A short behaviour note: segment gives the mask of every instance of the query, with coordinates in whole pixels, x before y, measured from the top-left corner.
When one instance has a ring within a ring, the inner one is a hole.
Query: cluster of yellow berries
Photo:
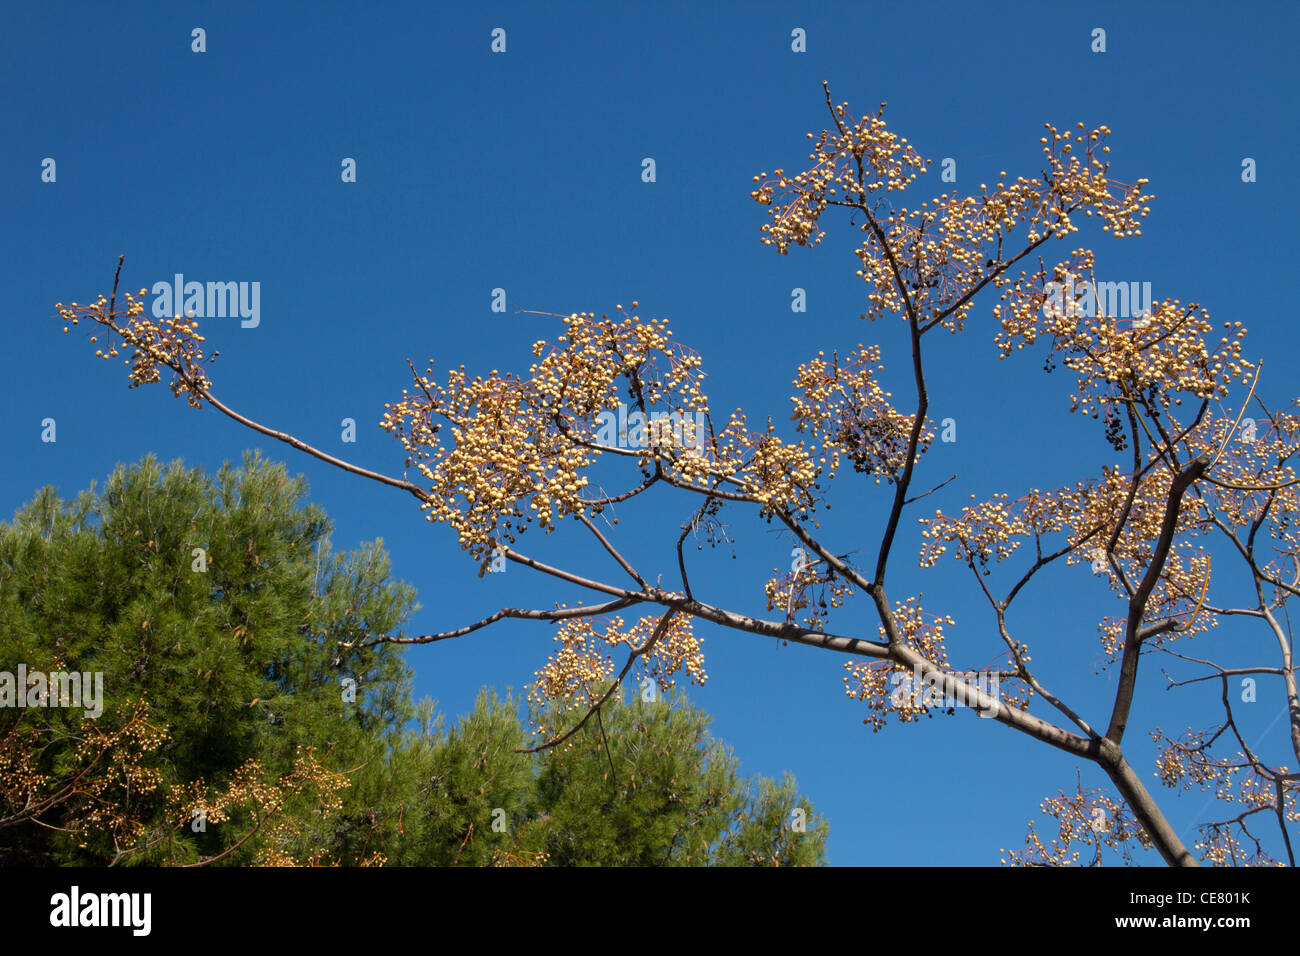
[[[869,715],[863,722],[877,732],[885,727],[889,714],[894,713],[901,723],[913,722],[929,712],[918,689],[911,680],[912,671],[892,661],[850,662],[844,663],[845,675],[843,679],[846,697],[866,703]],[[897,628],[905,643],[938,668],[948,668],[944,627],[956,625],[952,617],[930,614],[920,607],[918,598],[912,597],[895,604],[893,616]],[[882,626],[879,635],[888,640]]]
[[[782,202],[770,211],[773,221],[762,226],[763,242],[786,254],[790,245],[818,245],[825,234],[817,231],[818,220],[829,204],[864,203],[869,196],[878,192],[902,192],[926,171],[927,163],[907,142],[890,131],[881,117],[885,103],[875,117],[866,116],[849,126],[844,122],[849,116],[847,103],[836,107],[837,132],[823,131],[808,160],[814,164],[806,171],[789,178],[782,169],[776,169],[771,179],[764,171],[753,178],[759,187],[750,194],[759,204],[771,206],[778,196]]]
[[[892,394],[884,390],[877,375],[884,370],[878,345],[860,346],[842,361],[836,352],[828,362],[823,351],[810,361],[799,366],[792,384],[797,391],[792,398],[793,413],[791,417],[798,433],[809,433],[816,444],[818,477],[834,478],[841,464],[841,455],[850,459],[855,470],[872,478],[876,484],[897,481],[909,458],[909,441],[915,417],[897,411],[891,403]],[[927,450],[935,435],[928,418],[918,438],[913,461]]]
[[[640,618],[629,629],[622,618],[577,618],[563,621],[552,639],[560,646],[536,672],[527,694],[528,701],[541,705],[560,704],[562,714],[576,707],[589,707],[595,704],[608,687],[615,665],[610,651],[621,646],[638,653],[639,670],[633,671],[636,680],[652,679],[663,692],[675,685],[675,675],[684,671],[693,684],[702,686],[707,680],[701,643],[695,635],[690,616],[676,615],[660,630],[661,618],[648,616]],[[534,727],[534,734],[550,734],[550,725]]]
[[[125,292],[126,310],[118,311],[114,303],[102,295],[89,305],[74,302],[67,306],[57,303],[56,308],[64,323],[64,334],[86,317],[105,328],[90,337],[91,344],[98,344],[101,333],[107,338],[103,348],[96,350],[96,356],[106,360],[119,356],[119,346],[113,343],[114,333],[122,338],[122,346],[133,350],[131,357],[122,362],[130,368],[129,384],[131,388],[160,381],[162,367],[174,373],[169,386],[175,396],[185,395],[191,407],[201,407],[202,399],[211,385],[204,369],[203,335],[198,334],[198,322],[178,315],[169,320],[155,321],[145,316],[143,299],[149,290],[141,289],[138,296]],[[206,361],[212,362],[219,353],[215,352]]]

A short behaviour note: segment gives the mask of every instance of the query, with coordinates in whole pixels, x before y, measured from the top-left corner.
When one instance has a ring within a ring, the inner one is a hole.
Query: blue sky
[[[749,198],[753,175],[806,160],[807,139],[827,125],[822,80],[859,115],[888,100],[887,121],[929,158],[956,158],[960,190],[1009,174],[1037,175],[1042,124],[1110,126],[1114,177],[1149,180],[1155,198],[1140,241],[1082,233],[1108,278],[1151,281],[1155,297],[1200,301],[1214,318],[1246,322],[1250,357],[1266,357],[1262,393],[1279,406],[1298,394],[1290,361],[1300,342],[1289,297],[1295,254],[1297,123],[1292,44],[1300,18],[1293,4],[772,4],[326,4],[47,4],[11,8],[0,46],[6,138],[0,161],[3,262],[11,316],[0,368],[0,511],[8,515],[47,482],[68,495],[149,452],[212,469],[256,446],[302,472],[335,522],[336,548],[382,537],[398,575],[420,591],[411,633],[448,629],[508,604],[541,607],[580,596],[517,568],[480,579],[448,529],[427,524],[409,496],[354,478],[267,442],[211,411],[194,412],[161,386],[129,391],[121,365],[99,362],[78,335],[62,336],[53,305],[107,293],[118,254],[127,254],[123,287],[136,290],[180,273],[201,281],[260,281],[261,324],[213,318],[202,329],[222,355],[211,371],[216,394],[239,411],[367,467],[399,474],[402,450],[376,423],[409,380],[405,359],[483,371],[527,368],[530,343],[560,334],[557,321],[513,310],[606,312],[634,298],[704,356],[712,405],[785,421],[794,367],[817,352],[879,341],[894,394],[912,402],[902,323],[860,321],[866,303],[846,219],[828,216],[822,247],[781,257],[758,241],[765,211]],[[792,772],[831,824],[832,863],[996,865],[1000,847],[1018,847],[1041,799],[1074,786],[1076,761],[967,711],[873,734],[842,689],[843,657],[702,626],[711,681],[692,693],[751,773]],[[955,417],[958,442],[935,447],[917,486],[960,475],[910,517],[993,493],[1069,484],[1116,460],[1098,426],[1067,415],[1069,378],[1042,374],[1040,356],[997,362],[990,300],[982,301],[963,335],[928,339],[933,418]],[[1102,583],[1077,567],[1052,573],[1014,606],[1011,620],[1053,689],[1098,721],[1109,713],[1106,676],[1095,676],[1097,615],[1116,612]],[[522,687],[552,647],[547,626],[513,622],[466,639],[411,651],[418,689],[453,714],[468,710],[480,685]],[[991,615],[961,568],[916,569],[916,522],[905,521],[887,585],[894,599],[924,591],[927,607],[956,617],[949,648],[977,667],[997,653]],[[789,565],[792,542],[745,512],[732,511],[735,552],[696,553],[695,591],[717,605],[762,614],[765,576]],[[1128,737],[1132,761],[1153,786],[1147,731],[1215,720],[1212,695],[1168,692],[1149,666]],[[619,541],[649,575],[675,581],[674,539],[695,503],[663,496],[620,524]],[[826,539],[835,551],[874,555],[889,493],[850,474],[838,481]],[[1284,761],[1285,724],[1275,690],[1246,719],[1265,751]],[[615,580],[571,529],[544,553]],[[1157,795],[1189,842],[1205,798]],[[872,609],[858,600],[835,620],[838,631],[875,637]],[[1232,638],[1263,653],[1267,636],[1248,630]],[[949,189],[932,173],[914,189],[930,196]],[[808,312],[791,314],[793,287],[807,289]],[[358,421],[357,443],[342,444],[339,421]],[[339,181],[344,157],[357,160],[357,183]],[[1257,160],[1258,182],[1241,182],[1242,158]],[[192,28],[206,29],[207,52],[191,53]],[[57,420],[57,443],[41,442],[41,420]],[[506,288],[510,311],[489,310],[496,287]],[[1106,29],[1107,52],[1090,52],[1093,28]],[[642,158],[655,158],[657,182],[641,182]],[[791,52],[792,29],[806,30],[807,53]],[[40,181],[44,158],[57,161],[57,182]],[[495,27],[506,30],[506,53],[489,50]]]

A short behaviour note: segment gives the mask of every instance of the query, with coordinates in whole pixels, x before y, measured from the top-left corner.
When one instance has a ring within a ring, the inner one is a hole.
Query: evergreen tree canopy
[[[21,749],[30,762],[25,771],[50,781],[75,779],[90,758],[78,746],[131,725],[142,700],[148,709],[142,723],[167,736],[150,749],[137,739],[135,776],[110,772],[103,757],[89,774],[114,776],[107,791],[70,797],[41,816],[41,826],[1,830],[0,853],[33,862],[110,863],[129,846],[152,844],[128,857],[137,862],[187,862],[223,853],[251,831],[268,808],[245,799],[227,819],[202,821],[213,807],[184,793],[197,784],[248,791],[254,783],[291,775],[302,748],[337,768],[383,757],[383,739],[409,718],[409,670],[393,646],[339,652],[338,642],[395,630],[416,606],[414,589],[389,580],[389,563],[380,541],[347,555],[331,552],[328,520],[320,507],[304,502],[305,480],[288,478],[283,466],[249,454],[242,469],[224,466],[213,479],[175,462],[165,468],[150,456],[134,467],[118,467],[100,493],[91,488],[66,502],[47,486],[0,531],[0,669],[50,672],[62,670],[103,673],[103,714],[91,722],[81,709],[55,707],[0,710],[0,723],[11,754]],[[4,788],[10,816],[24,802],[20,774],[13,772]],[[106,801],[120,810],[110,827],[92,808]],[[355,703],[343,704],[344,680],[355,681]],[[257,842],[227,859],[251,861]]]
[[[426,702],[419,730],[406,735],[391,764],[428,794],[405,820],[406,835],[393,841],[389,861],[415,865],[815,865],[823,862],[827,827],[788,775],[779,783],[761,777],[742,779],[732,752],[708,733],[709,716],[679,695],[648,701],[615,695],[594,719],[562,746],[524,756],[514,750],[535,743],[519,721],[520,702],[484,690],[474,709],[447,732]]]
[[[393,580],[381,541],[338,555],[329,544],[330,523],[321,508],[304,501],[305,481],[251,452],[240,469],[226,465],[213,477],[150,457],[67,501],[45,487],[0,530],[0,672],[103,674],[102,714],[66,706],[0,707],[0,863],[54,864],[315,863],[414,865],[803,865],[823,862],[827,828],[791,780],[741,779],[734,755],[708,733],[708,715],[681,698],[625,701],[617,696],[562,747],[518,753],[535,742],[521,721],[522,700],[488,691],[449,731],[430,701],[411,702],[411,672],[394,644],[361,649],[342,645],[380,634],[396,634],[417,607],[413,588]],[[534,724],[556,716],[533,709]]]

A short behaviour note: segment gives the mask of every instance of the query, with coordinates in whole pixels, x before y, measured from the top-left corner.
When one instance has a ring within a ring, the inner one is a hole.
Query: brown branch
[[[365,641],[349,642],[340,642],[339,647],[346,649],[369,647],[384,643],[399,644],[424,644],[461,637],[503,619],[518,619],[555,621],[578,617],[593,616],[621,609],[640,602],[638,598],[620,598],[602,604],[569,608],[545,609],[523,609],[506,607],[472,624],[448,631],[412,637],[397,637],[386,635]]]
[[[575,513],[574,517],[584,525],[597,539],[604,548],[614,559],[643,590],[647,588],[648,584],[635,569],[631,566],[592,522],[583,513]]]
[[[1168,558],[1180,516],[1182,499],[1188,488],[1204,474],[1207,458],[1203,455],[1192,461],[1174,478],[1168,496],[1160,535],[1145,574],[1130,600],[1120,677],[1106,739],[1118,748],[1126,728],[1134,694],[1141,646],[1140,627],[1151,594]]]
[[[288,433],[275,430],[243,416],[216,399],[208,389],[198,389],[199,393],[219,411],[239,423],[263,435],[285,443],[300,451],[352,474],[406,491],[423,502],[431,501],[431,497],[424,489],[404,479],[398,479],[355,465],[319,450]]]

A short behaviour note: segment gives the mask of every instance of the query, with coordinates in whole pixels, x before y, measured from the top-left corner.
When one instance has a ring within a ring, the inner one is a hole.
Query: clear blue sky
[[[1141,240],[1121,244],[1084,232],[1108,278],[1151,281],[1155,297],[1201,301],[1216,319],[1245,321],[1249,354],[1272,358],[1261,391],[1279,405],[1296,396],[1294,303],[1297,139],[1293,48],[1300,8],[1291,3],[887,4],[322,4],[15,4],[0,35],[0,88],[6,132],[0,167],[9,339],[0,361],[0,510],[8,515],[47,482],[68,495],[149,452],[213,469],[255,445],[303,472],[336,524],[336,548],[380,537],[423,603],[411,633],[455,627],[509,603],[542,607],[579,596],[519,569],[479,579],[449,530],[424,523],[412,499],[274,446],[211,411],[194,412],[161,386],[128,391],[122,365],[97,361],[83,338],[63,335],[52,306],[107,291],[118,254],[126,253],[125,289],[171,278],[261,282],[261,325],[215,318],[203,329],[223,355],[211,369],[217,395],[242,412],[368,467],[399,474],[402,449],[375,424],[408,383],[406,357],[479,370],[526,368],[532,341],[559,334],[554,321],[512,310],[605,311],[635,298],[704,356],[713,406],[785,420],[793,368],[818,350],[880,341],[895,396],[911,396],[901,324],[861,322],[865,299],[846,221],[828,217],[823,246],[781,257],[758,241],[765,212],[749,198],[754,173],[799,166],[827,118],[821,81],[860,115],[888,100],[887,120],[930,158],[954,157],[964,191],[999,173],[1037,175],[1042,123],[1110,125],[1114,176],[1147,179],[1156,197]],[[835,864],[997,864],[999,847],[1018,847],[1041,799],[1074,785],[1076,761],[965,711],[873,735],[841,688],[843,657],[703,627],[711,682],[692,692],[751,773],[791,772],[831,822],[830,859]],[[958,442],[936,447],[917,484],[960,477],[912,516],[991,493],[1071,483],[1115,459],[1098,427],[1066,414],[1069,378],[1041,373],[1041,357],[997,363],[988,300],[960,338],[930,338],[932,417],[957,419]],[[1116,611],[1101,582],[1078,567],[1043,579],[1011,618],[1050,685],[1095,720],[1108,713],[1107,677],[1094,677],[1096,617]],[[463,640],[411,651],[418,689],[453,714],[468,710],[481,684],[522,687],[552,647],[547,626],[511,623]],[[999,652],[990,615],[962,568],[916,569],[916,524],[906,522],[890,575],[892,597],[926,592],[928,608],[955,616],[949,652],[977,667]],[[698,555],[695,590],[715,603],[761,614],[765,575],[789,564],[791,541],[739,511],[728,513],[738,554]],[[1149,665],[1129,735],[1133,763],[1150,779],[1149,728],[1207,724],[1218,716],[1209,694],[1167,693]],[[648,575],[675,581],[674,531],[695,503],[671,497],[629,515],[618,537]],[[873,554],[889,497],[850,473],[836,488],[832,548]],[[1246,718],[1266,753],[1285,759],[1275,690]],[[545,551],[584,570],[606,570],[572,530]],[[871,608],[858,601],[835,621],[838,631],[875,637]],[[1188,840],[1203,798],[1160,796]],[[808,290],[807,314],[790,313],[791,288]],[[339,442],[342,418],[358,420],[357,444]],[[1258,160],[1258,183],[1241,183],[1242,157]],[[506,288],[511,311],[489,311],[494,287]],[[58,443],[40,442],[43,418],[57,419]],[[358,182],[339,181],[344,157],[357,159]],[[1266,654],[1266,636],[1249,630],[1236,638]],[[190,52],[192,28],[206,29],[207,53]],[[1090,52],[1092,28],[1106,29],[1107,53]],[[507,53],[489,51],[494,27],[507,30]],[[657,183],[641,182],[642,158],[656,159]],[[807,53],[790,51],[793,28],[807,30]],[[929,195],[950,189],[931,174],[916,189]],[[40,182],[45,157],[57,160],[57,183]]]

